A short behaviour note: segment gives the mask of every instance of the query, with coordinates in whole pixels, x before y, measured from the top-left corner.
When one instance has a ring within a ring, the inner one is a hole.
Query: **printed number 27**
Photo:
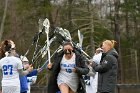
[[[7,74],[12,75],[13,74],[12,69],[13,69],[13,65],[3,65],[4,76],[5,75],[9,75]]]

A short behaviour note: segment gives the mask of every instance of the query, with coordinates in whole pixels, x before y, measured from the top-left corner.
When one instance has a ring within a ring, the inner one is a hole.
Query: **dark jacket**
[[[104,54],[103,54],[99,65],[95,65],[94,64],[93,69],[99,73],[98,82],[98,92],[106,92],[113,93],[115,92],[115,88],[117,81],[117,66],[118,68],[117,62],[118,54],[114,48],[110,50],[106,53]]]
[[[60,71],[60,63],[64,54],[62,51],[60,52],[55,54],[53,67],[52,67],[49,80],[48,85],[48,89],[47,90],[48,92],[46,93],[57,93],[55,92],[59,91],[59,89],[57,83],[57,78],[58,74]],[[81,82],[80,81],[79,87],[77,91],[79,92],[77,93],[85,93],[84,79],[83,81],[82,76],[82,75],[86,75],[89,71],[88,67],[85,65],[85,62],[82,56],[77,54],[78,53],[74,53],[76,54],[76,70],[78,75]]]

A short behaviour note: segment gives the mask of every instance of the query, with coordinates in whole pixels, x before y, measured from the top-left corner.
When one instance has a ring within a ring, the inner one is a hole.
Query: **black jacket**
[[[64,54],[63,52],[58,52],[60,53],[56,53],[54,58],[54,62],[53,66],[51,70],[50,77],[48,82],[48,86],[47,93],[57,93],[55,92],[59,90],[57,83],[57,78],[58,74],[60,71],[60,63]],[[81,81],[79,85],[79,87],[77,91],[77,93],[86,93],[85,90],[84,82],[82,78],[82,75],[86,75],[89,71],[88,67],[85,65],[85,62],[82,56],[77,54],[78,53],[74,53],[76,54],[76,70],[79,77],[80,82]]]
[[[115,88],[117,81],[117,66],[118,68],[117,62],[118,54],[114,48],[110,50],[106,53],[104,54],[103,54],[99,65],[95,65],[94,64],[93,69],[99,73],[98,80],[98,92],[106,92],[113,93],[115,92]]]

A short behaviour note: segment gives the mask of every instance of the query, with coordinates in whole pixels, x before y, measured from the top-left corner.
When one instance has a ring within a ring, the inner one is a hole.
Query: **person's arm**
[[[79,56],[75,56],[78,57],[79,57],[77,61],[79,61],[78,65],[79,63],[79,66],[75,67],[76,71],[74,71],[81,75],[85,75],[88,74],[89,70],[88,66],[84,63],[86,62],[84,58],[84,56],[83,58],[80,54]],[[77,59],[78,58],[76,58],[76,59]]]
[[[91,76],[95,76],[96,73],[94,69],[89,65],[88,67],[89,69],[89,73],[86,75]]]
[[[53,66],[53,63],[48,63],[47,66],[48,69],[51,70]]]
[[[38,71],[38,69],[33,69],[33,71],[31,71],[28,75],[27,73],[27,77],[29,77],[37,75]]]
[[[60,52],[57,52],[54,54],[54,58],[53,58],[52,62],[48,62],[47,67],[47,69],[51,71],[54,67],[55,69],[54,65],[58,63],[55,63],[58,58],[59,53],[60,53],[61,55],[62,51],[58,51]]]
[[[97,72],[103,73],[109,71],[107,70],[111,69],[114,63],[115,60],[116,62],[116,58],[115,57],[111,55],[107,55],[105,61],[104,59],[102,63],[97,65],[97,64],[93,66],[93,69]]]
[[[30,68],[24,71],[22,70],[24,69],[18,69],[19,74],[24,76],[28,74],[32,71],[32,68]]]

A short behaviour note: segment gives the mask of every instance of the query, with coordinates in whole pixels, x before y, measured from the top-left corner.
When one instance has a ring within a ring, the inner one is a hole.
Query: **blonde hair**
[[[107,44],[111,47],[109,48],[114,48],[114,47],[117,42],[114,40],[107,40],[103,41],[103,43]]]

